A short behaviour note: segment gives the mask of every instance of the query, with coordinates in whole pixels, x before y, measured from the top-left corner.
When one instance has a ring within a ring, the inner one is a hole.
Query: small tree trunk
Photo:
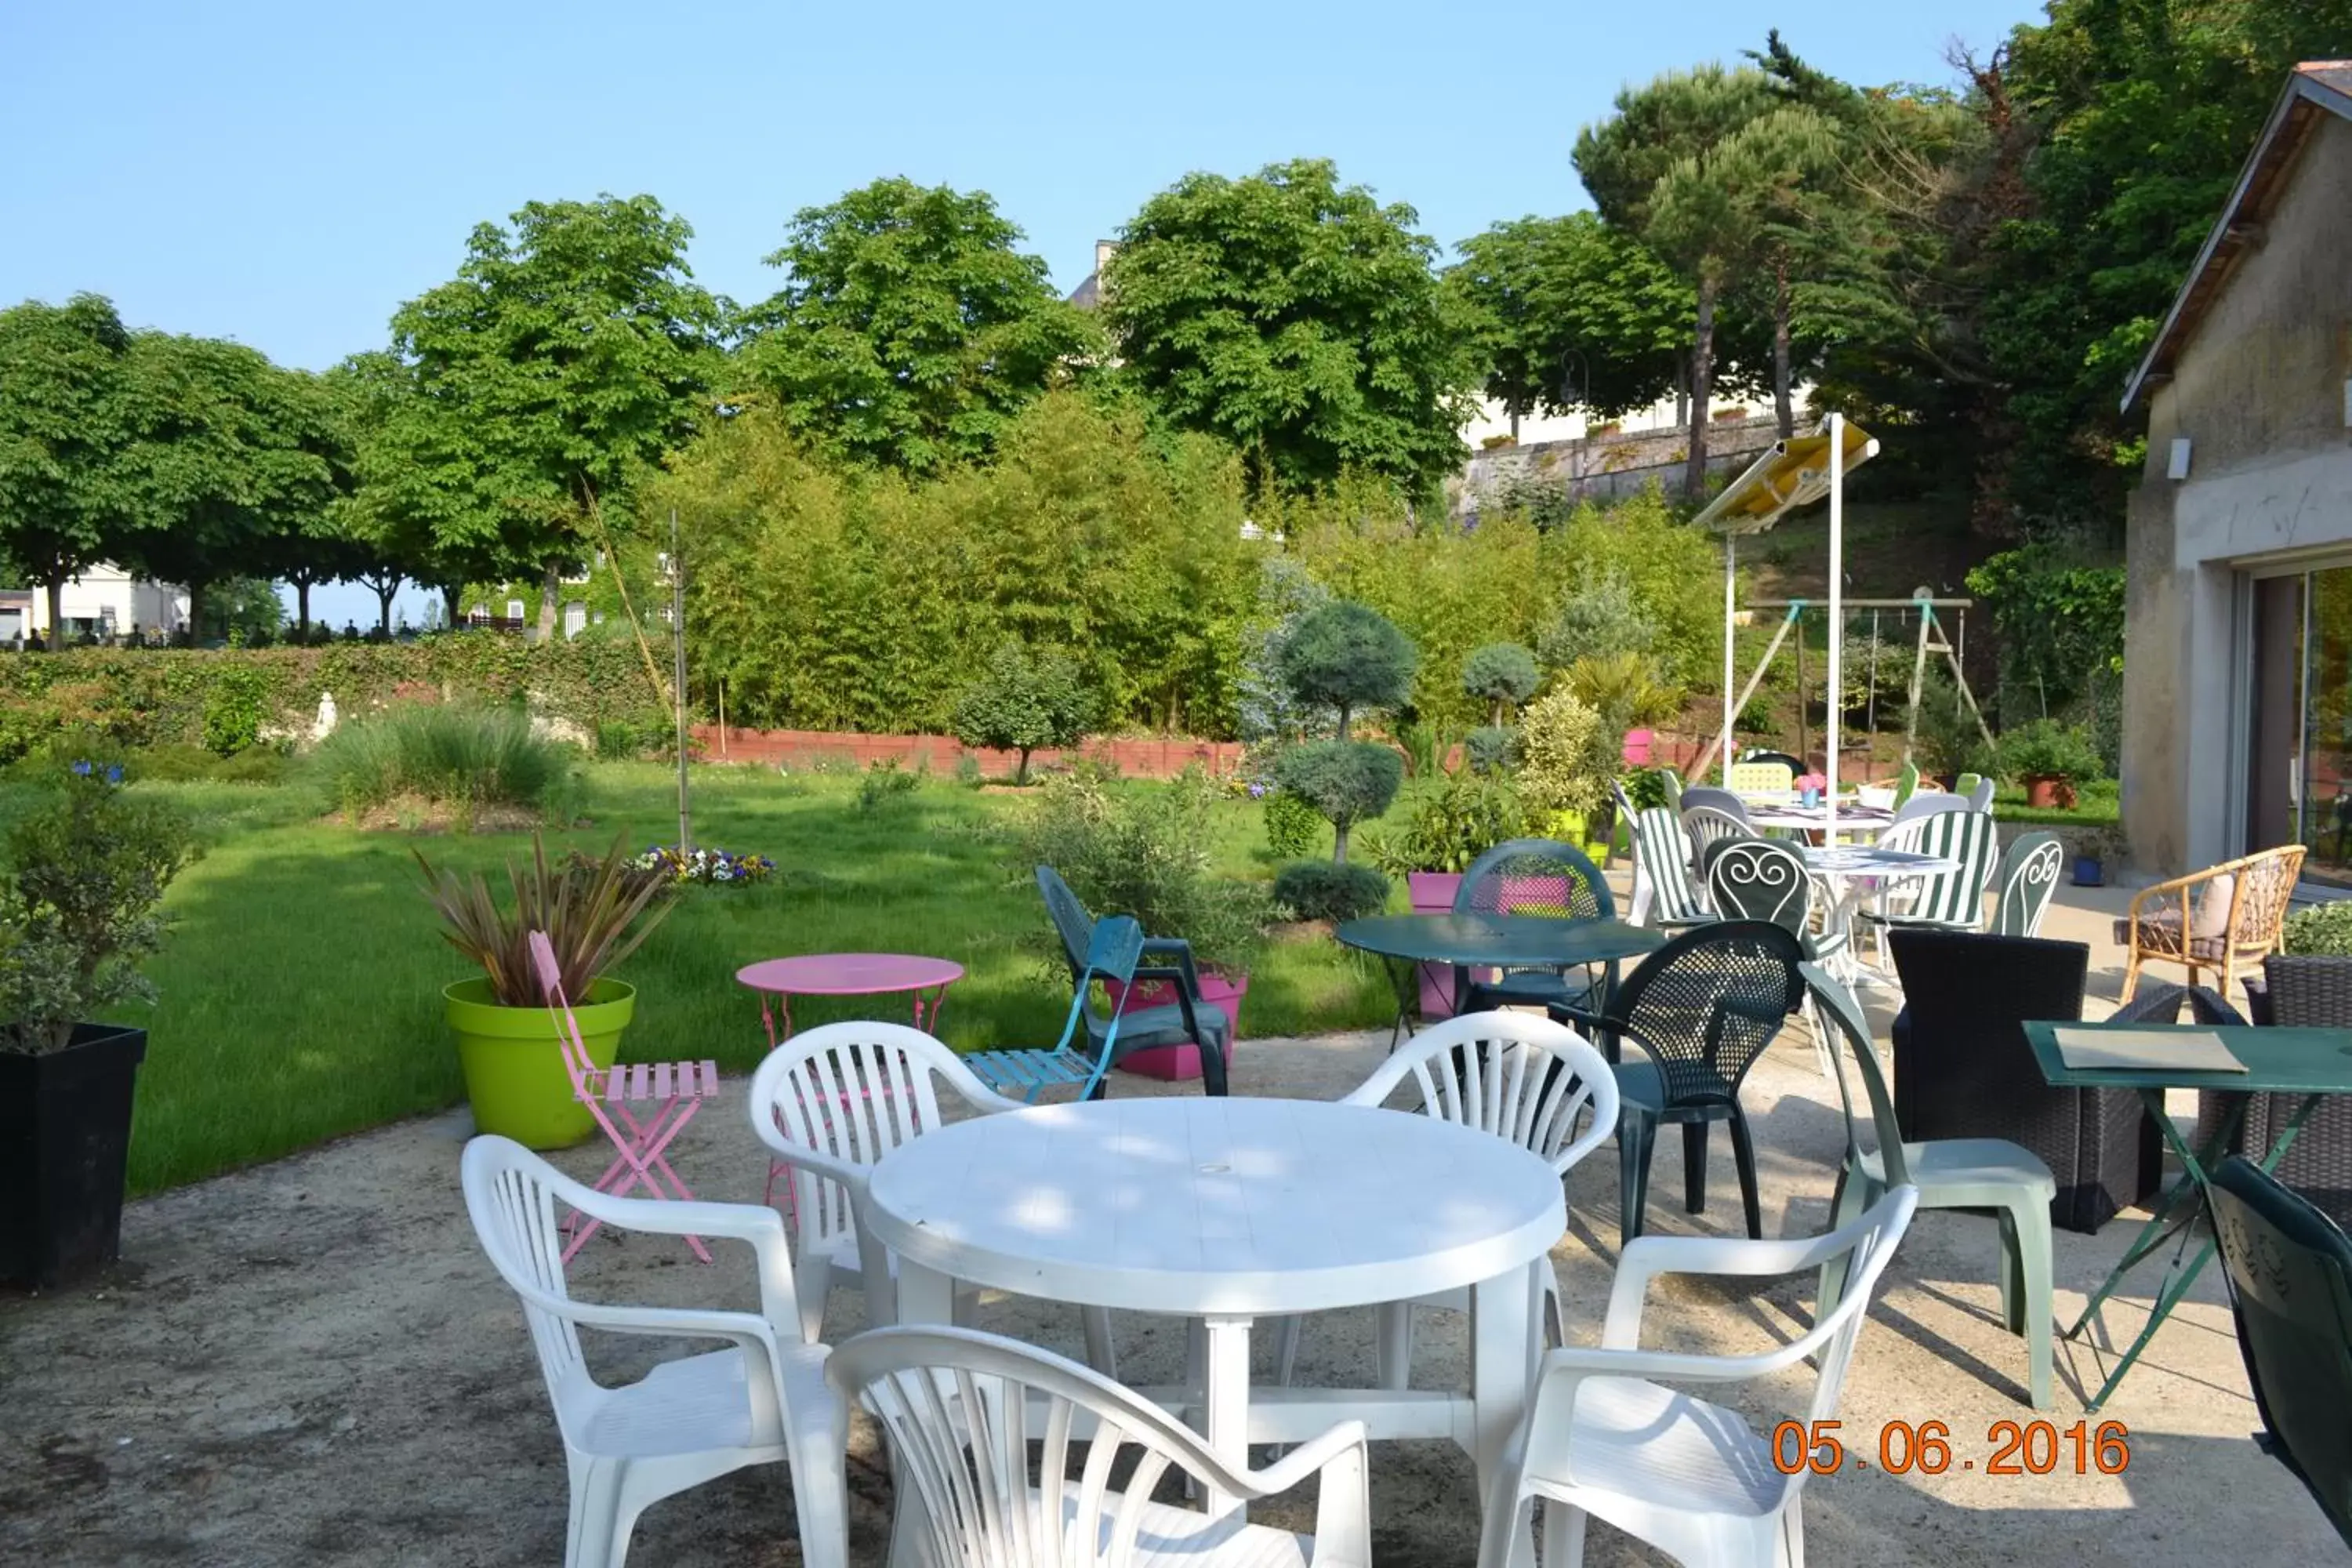
[[[1349,706],[1344,703],[1339,706],[1337,738],[1344,742],[1349,738],[1350,712]]]
[[[1019,748],[1015,779],[1016,785],[1025,785],[1028,781],[1031,748],[1025,746]]]
[[[380,629],[388,637],[393,631],[392,617],[393,602],[404,580],[394,577],[373,585],[380,602]]]
[[[61,624],[62,576],[53,574],[46,584],[48,631],[46,647],[52,651],[58,647]]]
[[[205,584],[192,580],[187,585],[189,594],[188,635],[191,646],[201,642],[205,629],[204,615],[205,609]]]
[[[1687,462],[1684,488],[1686,496],[1694,500],[1704,495],[1706,479],[1706,437],[1711,395],[1717,284],[1703,268],[1698,283],[1696,318],[1692,353]]]
[[[298,641],[307,641],[310,623],[310,604],[311,583],[306,578],[295,580],[298,598]]]
[[[1334,864],[1347,864],[1350,825],[1343,820],[1334,823],[1335,834],[1335,842]]]
[[[1685,354],[1681,375],[1677,380],[1675,387],[1675,424],[1685,426],[1689,422],[1691,363],[1689,355]]]
[[[543,643],[552,641],[557,625],[558,603],[562,589],[560,563],[551,558],[543,566],[542,596],[537,621],[537,638]]]
[[[1775,405],[1779,435],[1785,441],[1795,435],[1791,380],[1791,299],[1786,258],[1781,256],[1775,260],[1774,362]]]

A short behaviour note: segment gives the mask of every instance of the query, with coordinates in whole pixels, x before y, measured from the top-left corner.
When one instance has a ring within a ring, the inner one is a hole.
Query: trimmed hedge
[[[332,693],[340,715],[352,718],[403,697],[467,700],[494,704],[520,702],[552,721],[568,721],[591,737],[611,725],[650,733],[665,718],[636,647],[626,640],[597,638],[537,645],[508,634],[471,630],[390,644],[348,643],[312,647],[212,650],[75,649],[0,656],[0,763],[20,756],[64,726],[92,725],[125,746],[180,745],[233,749],[247,739],[242,717],[257,704],[260,731],[308,735],[323,694]]]

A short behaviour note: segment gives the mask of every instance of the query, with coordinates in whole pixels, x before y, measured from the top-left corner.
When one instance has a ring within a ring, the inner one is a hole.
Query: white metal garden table
[[[1201,1097],[1059,1104],[972,1119],[915,1140],[879,1162],[872,1177],[869,1216],[876,1237],[899,1257],[899,1321],[949,1322],[955,1280],[1056,1300],[1182,1316],[1205,1323],[1204,1388],[1142,1391],[1171,1407],[1191,1408],[1210,1446],[1240,1466],[1249,1443],[1300,1442],[1340,1419],[1362,1418],[1374,1437],[1451,1437],[1475,1458],[1482,1498],[1507,1439],[1523,1415],[1538,1349],[1531,1327],[1538,1268],[1566,1228],[1560,1178],[1537,1156],[1489,1134],[1416,1114],[1313,1100]],[[1473,1291],[1470,1390],[1250,1389],[1249,1337],[1254,1319],[1398,1301],[1465,1286]],[[1211,1495],[1212,1512],[1238,1510],[1238,1500]]]
[[[1852,931],[1853,914],[1859,903],[1884,881],[1936,875],[1960,869],[1958,861],[1943,857],[1872,846],[1833,845],[1805,847],[1803,854],[1808,871],[1829,889],[1833,897],[1825,917],[1825,929],[1845,934],[1837,966],[1847,982],[1889,983],[1887,976],[1873,966],[1864,964]]]

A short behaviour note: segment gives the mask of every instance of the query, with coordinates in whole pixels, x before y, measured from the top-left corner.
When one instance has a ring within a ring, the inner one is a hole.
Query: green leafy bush
[[[1474,650],[1464,662],[1462,681],[1465,694],[1491,704],[1490,724],[1499,727],[1506,723],[1511,711],[1533,695],[1541,679],[1534,654],[1522,645],[1506,642],[1485,645]]]
[[[1299,704],[1327,706],[1338,711],[1337,737],[1347,739],[1352,716],[1362,710],[1394,708],[1408,700],[1418,656],[1412,641],[1390,620],[1365,604],[1339,600],[1307,611],[1299,617],[1281,648],[1279,665],[1290,694]]]
[[[412,703],[341,724],[311,755],[310,766],[336,803],[353,815],[404,800],[456,807],[462,826],[479,807],[498,805],[531,809],[552,820],[567,816],[575,783],[572,749],[534,733],[528,715],[514,710]]]
[[[1274,900],[1297,920],[1344,921],[1380,912],[1385,906],[1389,890],[1388,879],[1370,866],[1308,860],[1287,865],[1277,872],[1274,884]]]
[[[1323,823],[1321,816],[1312,805],[1294,794],[1276,788],[1265,794],[1262,809],[1267,847],[1277,860],[1299,859],[1314,852]]]
[[[185,817],[162,801],[124,792],[120,761],[92,755],[62,763],[51,774],[48,795],[8,832],[6,876],[0,882],[0,1050],[38,1054],[65,1048],[76,1023],[93,1021],[127,1003],[152,1001],[153,993],[136,965],[160,947],[166,924],[157,910],[164,889],[196,850]]]
[[[1074,661],[1058,650],[1033,650],[1018,642],[1007,642],[992,656],[982,677],[958,700],[953,715],[953,732],[964,745],[1018,752],[1015,783],[1027,783],[1031,753],[1039,748],[1073,746],[1085,736],[1092,706]]]
[[[2007,731],[2000,739],[1998,752],[2001,772],[2016,778],[2053,777],[2078,784],[2102,777],[2103,768],[2095,744],[2085,730],[2043,718]]]
[[[203,725],[204,748],[222,757],[233,756],[257,744],[264,720],[268,681],[263,671],[249,666],[234,666],[221,671],[205,698]]]
[[[274,784],[283,782],[294,764],[288,753],[269,746],[255,746],[225,757],[194,746],[165,744],[130,752],[127,762],[131,776],[142,781],[166,782],[214,781],[233,783]]]
[[[2310,906],[2291,915],[2283,926],[2283,951],[2290,954],[2308,955],[2352,956],[2352,899],[2341,899]]]
[[[1131,914],[1151,936],[1181,937],[1192,942],[1198,962],[1228,973],[1246,973],[1273,913],[1262,886],[1215,878],[1210,873],[1221,790],[1194,767],[1166,785],[1124,787],[1089,773],[1049,777],[1014,835],[1020,876],[1038,863],[1052,867],[1096,914]]]
[[[1356,823],[1380,816],[1394,799],[1402,781],[1402,759],[1394,749],[1376,742],[1335,740],[1305,743],[1282,752],[1275,762],[1275,781],[1278,788],[1308,803],[1335,827],[1334,861],[1345,863],[1350,830]]]
[[[1528,709],[1523,729],[1523,761],[1517,778],[1520,798],[1538,823],[1562,814],[1589,816],[1598,810],[1606,797],[1606,784],[1617,767],[1598,711],[1563,686],[1544,696]]]
[[[1657,622],[1637,593],[1632,579],[1623,567],[1612,564],[1564,590],[1539,637],[1538,647],[1543,662],[1555,668],[1564,668],[1582,658],[1648,652],[1660,640]]]
[[[890,802],[915,792],[920,783],[920,775],[901,769],[896,758],[885,758],[873,763],[860,778],[857,803],[862,811],[874,812]]]
[[[1525,817],[1516,791],[1502,782],[1468,776],[1448,779],[1442,787],[1421,795],[1402,827],[1391,833],[1367,829],[1363,837],[1367,858],[1382,872],[1396,878],[1413,871],[1462,873],[1479,856],[1496,845],[1521,835]]]

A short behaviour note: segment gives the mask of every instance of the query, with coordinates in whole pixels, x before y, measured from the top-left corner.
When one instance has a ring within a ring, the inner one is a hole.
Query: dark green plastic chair
[[[2243,1156],[2233,1156],[2215,1172],[2210,1194],[2244,1363],[2263,1427],[2254,1440],[2304,1483],[2344,1540],[2352,1544],[2352,1239],[2319,1209]]]
[[[1548,839],[1522,838],[1500,843],[1477,858],[1463,874],[1453,906],[1454,912],[1571,920],[1614,919],[1613,897],[1601,870],[1576,847]],[[1573,986],[1559,969],[1491,971],[1484,980],[1457,965],[1455,974],[1456,1012],[1470,1013],[1513,1005],[1599,1007],[1616,981],[1617,964],[1612,960],[1599,978]]]
[[[1109,1013],[1097,1013],[1087,994],[1087,956],[1097,921],[1053,868],[1036,866],[1034,878],[1064,948],[1087,1037],[1087,1055],[1112,1067],[1132,1052],[1192,1043],[1199,1048],[1204,1091],[1213,1097],[1227,1094],[1226,1054],[1230,1047],[1231,1025],[1224,1014],[1202,997],[1196,963],[1189,942],[1181,938],[1145,935],[1131,982],[1139,985],[1160,981],[1173,992],[1174,1002],[1131,1009],[1118,1016],[1114,1037]]]

